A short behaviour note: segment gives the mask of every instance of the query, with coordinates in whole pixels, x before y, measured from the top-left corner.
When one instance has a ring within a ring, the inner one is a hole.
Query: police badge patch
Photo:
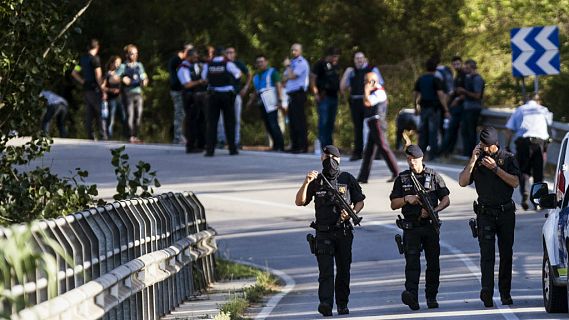
[[[344,185],[339,185],[338,188],[339,193],[341,194],[345,194],[347,189],[348,188]]]
[[[498,165],[503,166],[504,164],[504,159],[498,159]]]

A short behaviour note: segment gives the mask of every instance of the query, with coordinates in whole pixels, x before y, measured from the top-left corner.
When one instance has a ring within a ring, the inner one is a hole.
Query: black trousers
[[[318,295],[321,303],[326,303],[333,307],[334,295],[334,291],[336,295],[336,305],[342,307],[347,306],[349,301],[350,287],[349,289],[350,277],[350,267],[352,260],[352,249],[353,235],[351,230],[338,230],[330,232],[316,232],[317,248],[317,259],[319,271],[319,276],[318,280],[319,284]],[[334,280],[334,260],[336,267],[336,276]]]
[[[185,92],[183,95],[183,100],[185,115],[184,128],[185,126],[186,148],[188,150],[199,149],[203,149],[206,144],[207,112],[207,103],[208,99],[207,92]]]
[[[383,157],[393,176],[396,176],[399,172],[399,170],[396,159],[388,144],[386,134],[387,136],[387,124],[384,120],[378,119],[369,119],[367,123],[369,130],[368,138],[358,179],[358,181],[367,182],[370,174],[372,164],[378,151]]]
[[[217,126],[221,110],[223,113],[224,128],[230,152],[231,151],[236,151],[235,138],[235,111],[234,107],[235,95],[233,92],[220,92],[212,91],[209,96],[208,111],[207,141],[206,152],[213,155],[217,137]]]
[[[499,280],[498,285],[501,296],[510,296],[512,273],[512,262],[514,238],[515,220],[515,208],[507,212],[494,212],[477,215],[477,219],[479,231],[480,260],[482,289],[493,293],[494,287],[495,246],[497,236],[500,260],[499,267]]]
[[[522,196],[529,196],[530,190],[529,178],[533,175],[534,183],[543,181],[544,161],[543,155],[544,151],[544,141],[527,138],[520,138],[515,141],[516,149],[516,156],[520,168],[521,174],[519,179],[520,185],[519,189]]]
[[[361,156],[363,152],[364,145],[363,144],[363,129],[365,114],[365,107],[363,103],[363,98],[350,98],[349,101],[351,114],[353,123],[354,133],[354,144],[353,155]]]
[[[292,150],[296,150],[306,152],[308,147],[307,132],[307,127],[305,111],[305,106],[307,97],[305,90],[299,90],[288,93],[289,97],[289,107],[288,111],[291,143]]]
[[[426,282],[425,287],[426,298],[436,298],[438,292],[439,284],[440,268],[439,259],[440,253],[439,236],[432,225],[428,224],[414,227],[413,229],[404,231],[403,239],[405,248],[405,260],[406,258],[405,275],[406,279],[404,287],[418,299],[418,289],[421,270],[420,255],[421,247],[424,251],[427,264],[425,278]]]

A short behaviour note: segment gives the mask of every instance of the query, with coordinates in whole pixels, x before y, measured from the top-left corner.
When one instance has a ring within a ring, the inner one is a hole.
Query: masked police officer
[[[418,295],[418,290],[420,274],[420,250],[424,249],[427,263],[425,293],[428,308],[438,308],[436,297],[438,292],[440,271],[439,262],[440,249],[439,240],[439,235],[422,204],[411,179],[412,173],[424,188],[430,199],[430,203],[437,215],[450,204],[449,195],[450,193],[442,177],[432,169],[424,166],[423,161],[423,152],[418,145],[409,145],[405,151],[410,169],[400,173],[395,180],[390,197],[392,210],[402,209],[404,218],[402,222],[406,264],[405,271],[405,290],[402,294],[402,301],[412,310],[419,310]]]
[[[539,104],[539,96],[536,94],[531,100],[516,109],[507,122],[506,126],[509,130],[508,132],[506,147],[510,145],[512,133],[514,134],[514,140],[516,148],[516,156],[521,172],[519,180],[520,186],[520,192],[522,196],[522,206],[525,211],[529,208],[528,201],[530,189],[529,179],[533,174],[533,182],[543,182],[544,161],[547,143],[549,139],[548,127],[552,122],[552,114],[546,107]]]
[[[314,197],[316,221],[310,225],[316,230],[315,250],[319,271],[319,287],[318,292],[320,303],[317,310],[324,316],[331,316],[335,290],[337,311],[340,315],[349,313],[348,305],[350,274],[350,267],[352,260],[353,227],[349,221],[349,215],[339,207],[322,176],[316,171],[309,171],[296,196],[295,205],[300,206],[306,206]],[[353,206],[353,210],[357,213],[363,208],[365,196],[355,178],[350,173],[340,171],[340,152],[335,146],[329,145],[323,149],[321,158],[323,167],[322,174],[339,193],[343,196],[347,203]],[[336,266],[336,277],[334,281],[334,259]]]
[[[512,200],[513,191],[518,185],[520,172],[517,161],[513,154],[499,148],[497,130],[491,127],[487,127],[480,132],[480,142],[474,149],[470,160],[459,176],[459,185],[464,188],[474,182],[478,196],[478,203],[474,205],[477,217],[478,235],[480,250],[481,281],[482,287],[480,294],[480,298],[486,307],[493,307],[495,248],[495,240],[497,235],[500,258],[499,275],[499,281],[498,285],[502,304],[509,305],[513,303],[510,293],[511,288],[512,266],[515,220],[515,205]]]

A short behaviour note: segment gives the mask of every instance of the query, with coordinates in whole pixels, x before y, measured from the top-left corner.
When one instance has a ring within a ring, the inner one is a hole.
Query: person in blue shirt
[[[471,59],[465,60],[464,71],[466,74],[464,86],[456,89],[456,94],[464,96],[463,103],[463,112],[460,126],[463,140],[463,156],[469,156],[476,146],[477,140],[477,134],[476,130],[479,118],[483,105],[483,97],[485,86],[484,78],[477,72],[477,63]]]
[[[256,91],[249,101],[249,105],[258,98],[260,99],[261,113],[263,117],[266,129],[273,142],[272,149],[275,151],[284,151],[284,138],[278,122],[278,112],[281,107],[282,97],[282,87],[280,73],[274,68],[269,66],[268,61],[265,55],[261,54],[256,57],[256,65],[257,71],[253,78],[253,85]]]
[[[205,64],[202,73],[202,79],[207,81],[210,94],[209,101],[206,151],[205,156],[210,157],[214,156],[214,151],[217,135],[217,124],[221,112],[223,112],[225,131],[230,155],[237,155],[238,151],[235,142],[235,111],[234,107],[235,99],[235,91],[234,82],[241,77],[242,72],[235,64],[224,57],[225,50],[222,46],[215,49],[215,56],[209,63]]]
[[[309,83],[309,77],[310,71],[309,64],[306,59],[302,56],[302,46],[296,43],[291,46],[291,60],[286,59],[285,64],[286,70],[284,71],[283,82],[285,82],[285,90],[289,98],[288,111],[290,131],[291,145],[290,153],[304,153],[308,152],[307,126],[306,122],[305,107],[307,97],[306,93]]]

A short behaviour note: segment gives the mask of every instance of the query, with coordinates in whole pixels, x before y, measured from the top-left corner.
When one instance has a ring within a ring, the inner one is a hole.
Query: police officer
[[[238,153],[235,141],[235,114],[234,103],[235,99],[234,82],[241,77],[241,70],[232,62],[227,60],[224,56],[225,51],[223,47],[218,47],[215,51],[215,56],[212,61],[205,65],[202,74],[202,79],[207,79],[208,85],[208,91],[210,92],[209,103],[207,134],[207,140],[205,156],[210,157],[214,156],[214,151],[217,135],[217,124],[221,110],[223,113],[226,136],[230,155],[237,155]]]
[[[491,127],[485,127],[480,134],[480,143],[474,148],[471,158],[459,176],[459,185],[464,188],[474,182],[478,196],[478,202],[475,206],[475,211],[477,216],[478,236],[480,251],[481,280],[482,288],[480,292],[480,298],[486,307],[493,307],[495,248],[495,240],[497,235],[500,258],[499,275],[499,281],[498,285],[502,304],[509,305],[513,303],[510,293],[511,288],[512,266],[515,220],[515,205],[512,200],[513,190],[519,185],[518,177],[520,173],[517,161],[513,154],[499,148],[497,130]]]
[[[402,222],[406,264],[405,271],[405,289],[401,297],[404,304],[408,305],[411,310],[416,310],[420,308],[418,301],[418,288],[421,269],[420,258],[420,250],[424,248],[427,265],[425,278],[426,282],[425,288],[426,298],[428,308],[438,308],[437,296],[439,285],[440,268],[439,263],[440,248],[439,241],[439,235],[429,218],[428,213],[422,205],[411,180],[412,172],[422,186],[423,185],[429,196],[431,204],[436,214],[450,205],[449,195],[450,193],[442,177],[432,169],[424,166],[423,161],[423,152],[418,145],[409,145],[405,151],[409,168],[399,174],[395,180],[390,197],[392,210],[402,209],[404,218]]]
[[[350,273],[350,268],[352,257],[353,228],[349,221],[349,215],[339,208],[321,175],[316,171],[309,171],[296,196],[295,205],[300,206],[306,206],[314,197],[316,221],[310,225],[316,230],[316,248],[315,252],[319,270],[319,287],[318,292],[320,303],[317,310],[324,316],[331,316],[335,290],[337,311],[340,315],[349,313],[348,305]],[[323,167],[322,173],[344,198],[348,204],[353,205],[353,210],[357,213],[363,208],[365,196],[356,180],[350,173],[340,171],[340,152],[334,145],[324,147],[321,158]],[[334,260],[335,260],[337,274],[334,282]]]
[[[516,150],[516,157],[521,170],[521,174],[519,178],[520,190],[522,197],[522,206],[524,210],[528,209],[529,187],[529,179],[532,174],[534,183],[543,181],[544,159],[546,152],[547,141],[549,140],[548,127],[552,122],[552,113],[545,107],[539,104],[539,97],[537,94],[525,104],[516,109],[509,119],[506,125],[508,129],[507,142],[506,146],[510,146],[511,139],[513,133]]]

